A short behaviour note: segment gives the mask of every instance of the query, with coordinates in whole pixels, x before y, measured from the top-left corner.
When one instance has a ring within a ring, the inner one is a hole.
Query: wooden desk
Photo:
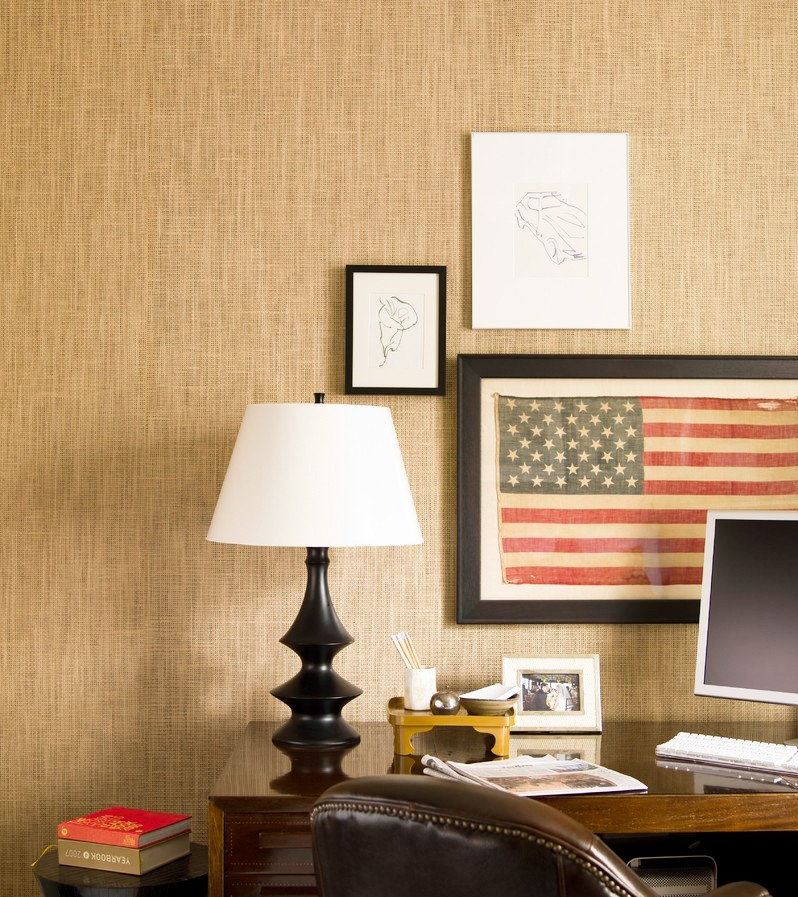
[[[253,722],[248,727],[211,792],[209,811],[209,849],[210,897],[259,897],[315,894],[308,813],[318,796],[334,783],[348,777],[419,772],[416,760],[392,756],[392,728],[384,722],[357,725],[363,742],[343,757],[308,754],[289,758],[272,746],[271,735],[277,724]],[[602,736],[512,735],[510,751],[539,752],[570,750],[640,779],[650,787],[647,794],[622,794],[544,799],[612,842],[612,836],[677,833],[798,832],[798,792],[784,787],[741,781],[732,776],[701,775],[659,767],[653,749],[681,728],[691,729],[687,723],[608,723]],[[475,733],[435,730],[424,737],[423,750],[448,759],[471,760],[492,759]],[[777,742],[793,737],[792,726],[778,724],[692,725],[694,731]]]

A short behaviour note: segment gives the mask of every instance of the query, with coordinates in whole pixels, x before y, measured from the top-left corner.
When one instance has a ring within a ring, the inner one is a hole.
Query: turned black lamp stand
[[[343,707],[363,692],[331,669],[336,654],[354,641],[334,611],[328,588],[327,573],[329,562],[327,547],[307,549],[306,562],[308,577],[304,599],[294,623],[280,641],[294,651],[302,661],[301,670],[287,682],[271,691],[272,695],[287,704],[292,712],[291,718],[273,734],[274,744],[296,747],[309,744],[333,747],[359,744],[360,736],[340,715]]]
[[[292,716],[272,737],[276,745],[298,751],[309,748],[339,749],[359,743],[358,733],[342,719],[342,708],[362,692],[331,669],[335,655],[353,641],[334,610],[327,585],[328,547],[381,546],[419,544],[422,538],[389,409],[379,407],[325,404],[323,393],[315,393],[315,404],[249,405],[246,410],[208,533],[209,541],[250,545],[307,547],[307,586],[299,614],[281,641],[300,657],[303,666],[294,677],[270,693],[290,707]]]

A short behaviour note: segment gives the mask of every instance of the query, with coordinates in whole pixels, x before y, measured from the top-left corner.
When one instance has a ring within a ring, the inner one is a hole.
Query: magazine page
[[[541,757],[519,756],[511,759],[469,764],[450,762],[445,764],[468,780],[523,796],[547,796],[617,792],[646,791],[648,786],[634,778],[583,760],[558,760],[551,756]]]

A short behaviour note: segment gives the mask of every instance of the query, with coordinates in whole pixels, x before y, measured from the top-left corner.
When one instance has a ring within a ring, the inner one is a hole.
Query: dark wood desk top
[[[544,799],[600,833],[641,833],[671,831],[798,831],[798,791],[780,785],[742,780],[733,773],[687,772],[661,766],[655,760],[654,747],[682,729],[779,743],[795,735],[791,724],[712,724],[616,722],[607,724],[602,735],[512,735],[511,752],[567,752],[634,776],[648,785],[648,794],[576,796]],[[249,725],[212,790],[211,801],[223,810],[240,812],[308,810],[325,789],[346,777],[421,772],[416,758],[393,757],[392,732],[388,722],[360,723],[361,744],[341,757],[308,752],[290,758],[274,747],[270,739],[276,723],[254,722]],[[450,760],[473,761],[492,758],[484,753],[484,742],[476,733],[439,729],[420,737],[418,748]]]

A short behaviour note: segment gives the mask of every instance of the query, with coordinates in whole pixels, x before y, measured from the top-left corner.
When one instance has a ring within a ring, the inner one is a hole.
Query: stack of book
[[[190,832],[191,816],[118,807],[112,807],[60,823],[57,829],[59,864],[141,875],[190,853]]]

